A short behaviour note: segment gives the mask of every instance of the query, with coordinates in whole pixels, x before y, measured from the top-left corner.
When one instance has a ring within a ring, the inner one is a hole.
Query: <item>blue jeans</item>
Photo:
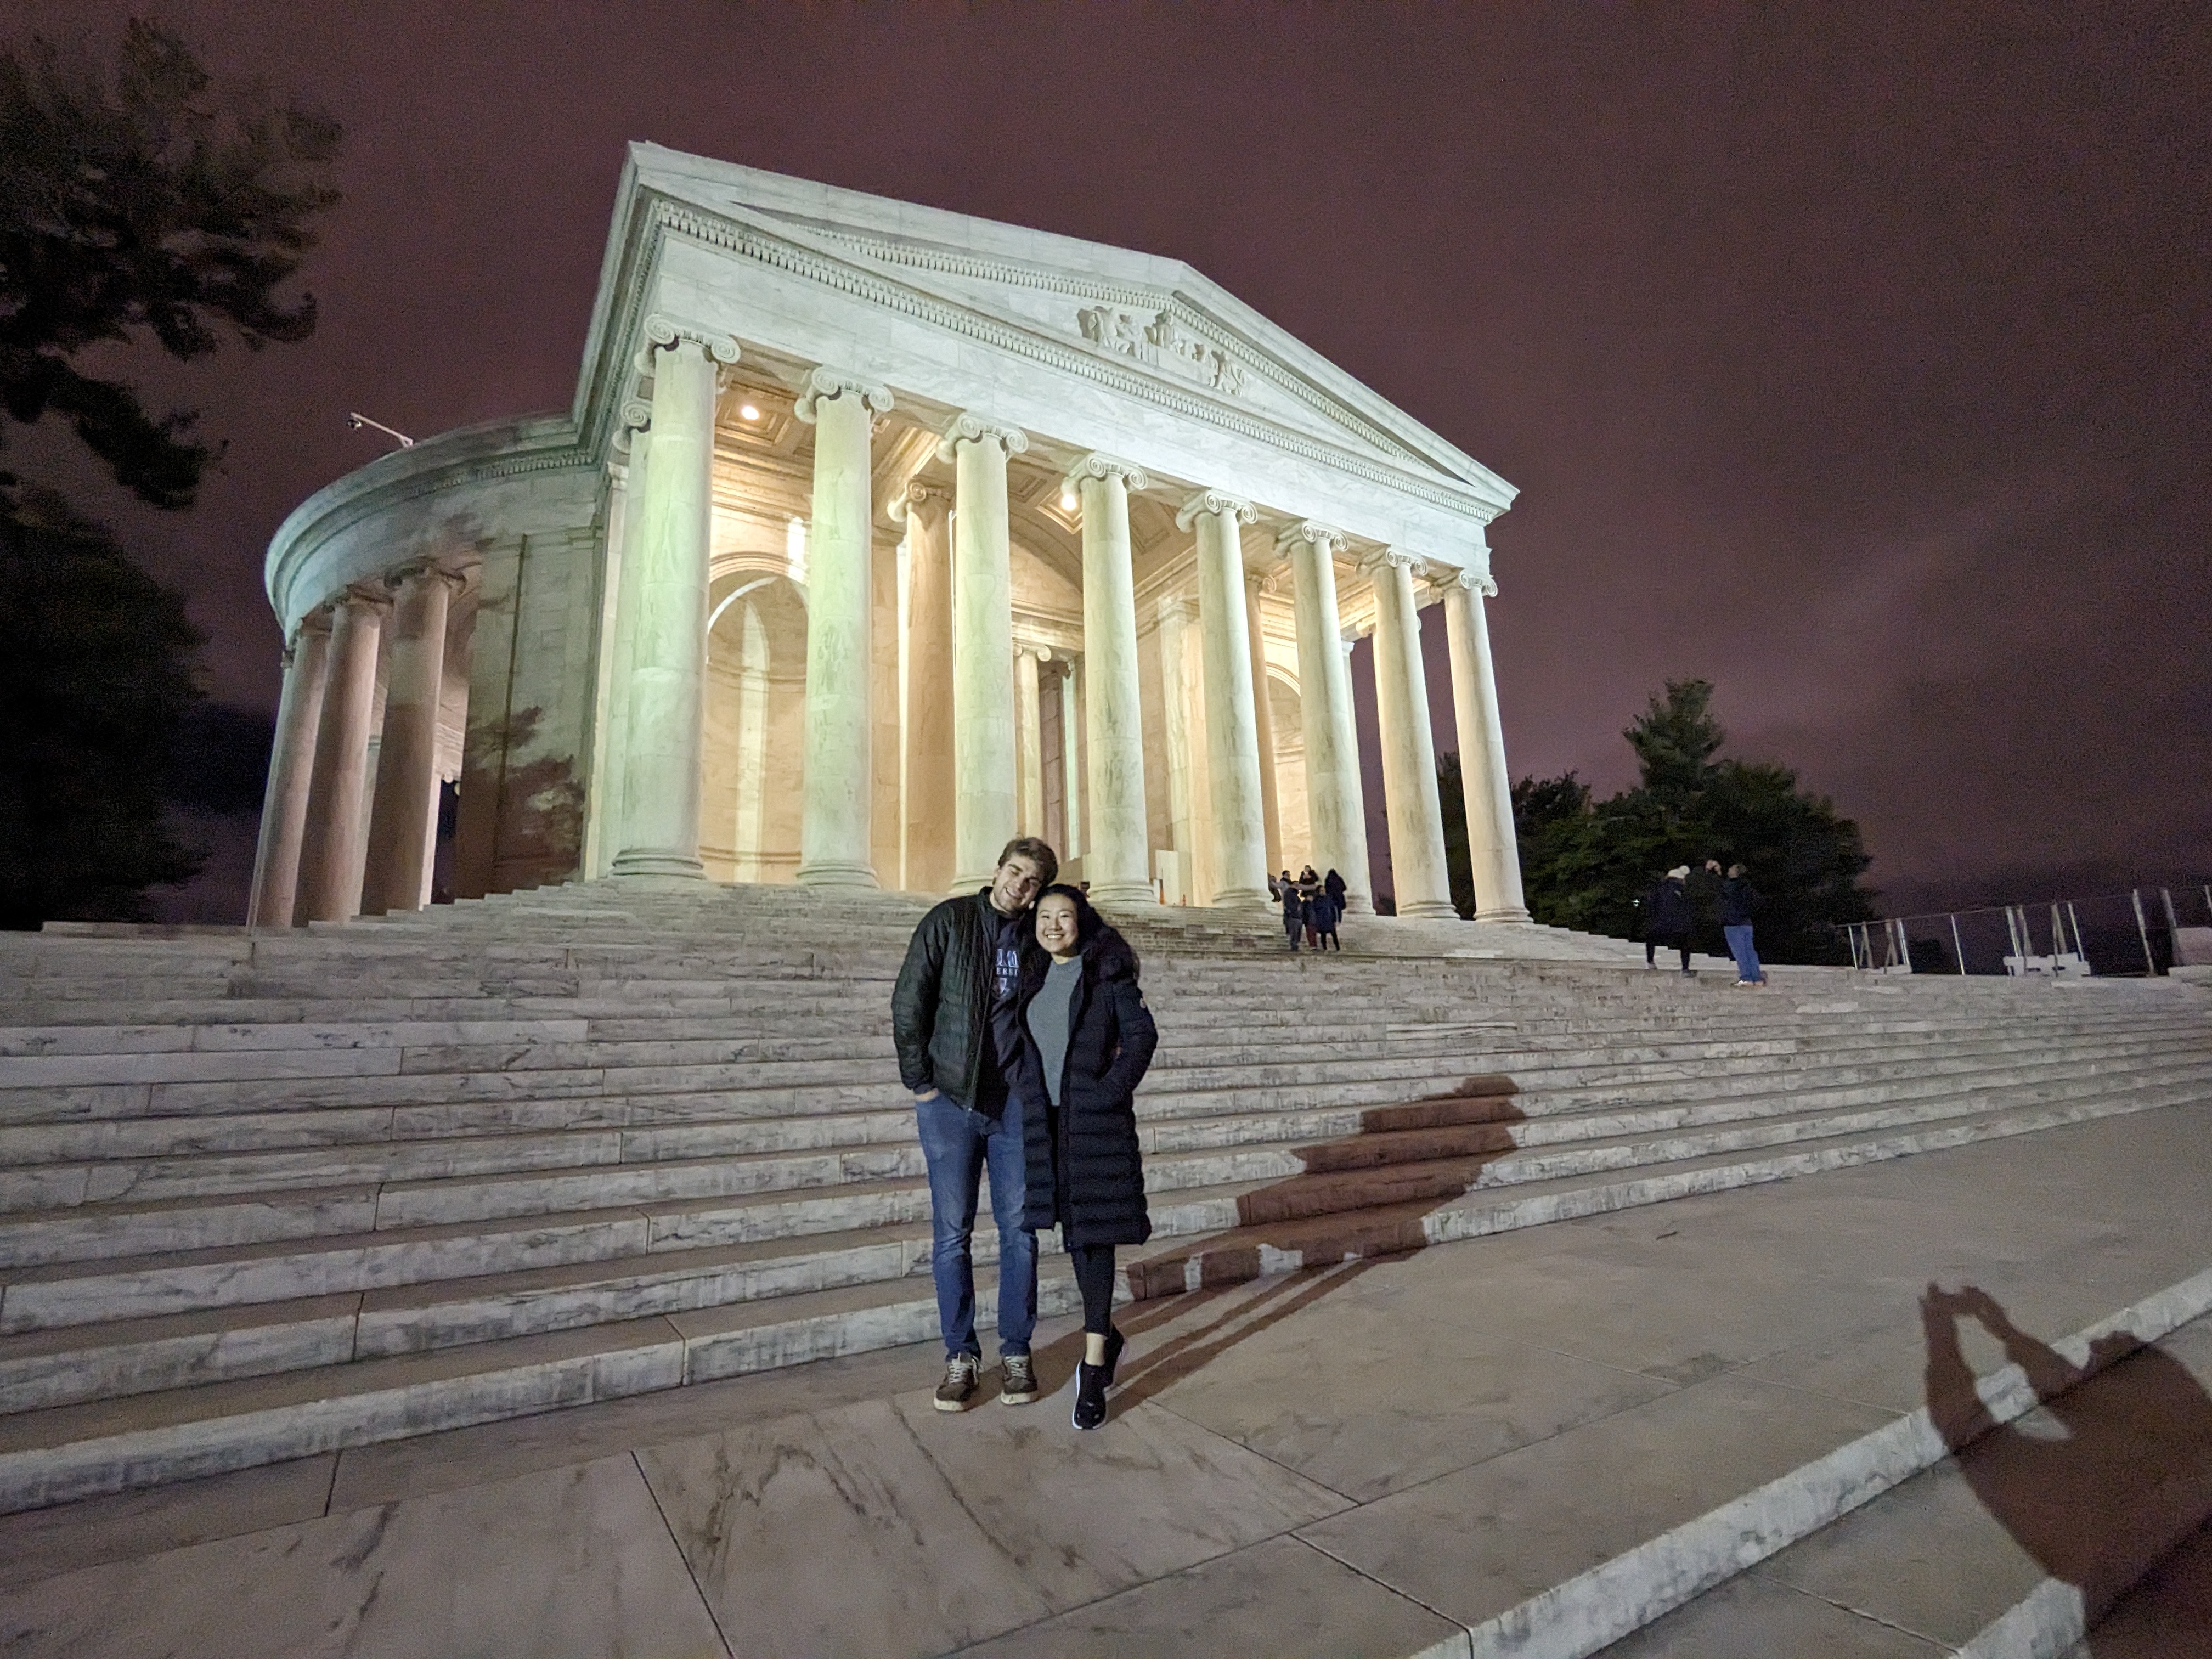
[[[932,1270],[947,1358],[963,1353],[980,1358],[971,1247],[981,1175],[988,1164],[1000,1249],[998,1326],[1000,1355],[1029,1354],[1037,1310],[1035,1234],[1024,1230],[1026,1169],[1019,1103],[1010,1101],[1000,1119],[988,1118],[940,1095],[916,1103],[918,1127],[927,1168],[933,1214]]]
[[[1723,930],[1729,947],[1736,962],[1740,981],[1762,982],[1765,977],[1753,943],[1753,927],[1751,923],[1727,926]]]

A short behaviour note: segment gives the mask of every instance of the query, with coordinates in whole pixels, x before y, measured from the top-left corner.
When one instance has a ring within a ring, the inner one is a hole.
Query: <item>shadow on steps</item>
[[[1138,1300],[1245,1282],[1272,1273],[1411,1252],[1425,1246],[1424,1216],[1470,1190],[1488,1164],[1518,1148],[1511,1125],[1525,1121],[1512,1079],[1500,1074],[1468,1076],[1449,1093],[1364,1111],[1356,1133],[1295,1150],[1303,1173],[1242,1194],[1237,1200],[1239,1225],[1231,1231],[1194,1241],[1129,1264],[1131,1294]]]

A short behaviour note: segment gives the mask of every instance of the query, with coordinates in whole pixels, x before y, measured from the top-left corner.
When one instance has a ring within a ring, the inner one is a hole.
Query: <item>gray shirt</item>
[[[1060,1105],[1061,1085],[1070,1035],[1070,1018],[1073,995],[1081,978],[1082,961],[1079,956],[1065,962],[1052,962],[1043,984],[1026,1010],[1030,1031],[1037,1046],[1048,1101],[1055,1107]]]

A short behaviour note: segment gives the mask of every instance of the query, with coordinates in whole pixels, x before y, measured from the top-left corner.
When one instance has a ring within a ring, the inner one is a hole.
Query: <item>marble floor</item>
[[[1919,1296],[1929,1281],[1981,1285],[2026,1328],[2057,1336],[2212,1264],[2212,1106],[2142,1115],[1142,1305],[1124,1313],[1131,1343],[1109,1425],[1087,1436],[1068,1427],[1066,1391],[1079,1339],[1066,1319],[1039,1331],[1044,1401],[947,1416],[931,1408],[934,1346],[904,1348],[0,1518],[0,1655],[114,1657],[685,1656],[1183,1654],[1393,1658],[1465,1651],[1465,1628],[1920,1405],[1923,1389]]]

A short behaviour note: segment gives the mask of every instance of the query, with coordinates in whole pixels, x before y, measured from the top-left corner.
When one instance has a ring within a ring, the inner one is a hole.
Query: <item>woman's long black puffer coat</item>
[[[1151,1235],[1132,1099],[1157,1046],[1156,1028],[1139,988],[1136,954],[1113,928],[1103,926],[1083,951],[1083,972],[1073,997],[1060,1105],[1052,1109],[1042,1085],[1042,1063],[1026,1020],[1027,1009],[1044,982],[1045,961],[1025,965],[1020,1000],[1032,1084],[1023,1103],[1027,1186],[1025,1226],[1036,1230],[1059,1224],[1069,1246],[1127,1245],[1144,1243]]]

